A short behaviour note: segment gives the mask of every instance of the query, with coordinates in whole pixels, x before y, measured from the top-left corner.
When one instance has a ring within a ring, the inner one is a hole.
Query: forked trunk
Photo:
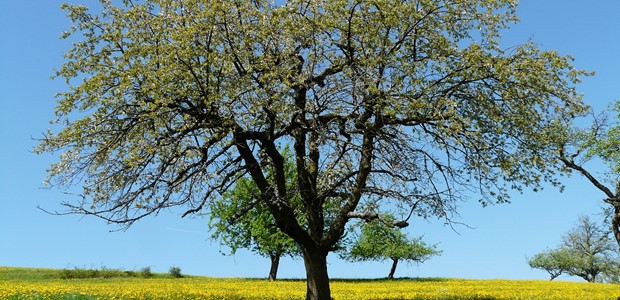
[[[279,264],[280,258],[280,254],[270,254],[271,265],[268,280],[270,281],[274,281],[277,279],[277,275]]]
[[[388,276],[389,279],[394,279],[394,274],[397,267],[398,262],[398,258],[393,258],[393,263],[390,272]]]
[[[304,249],[303,254],[307,277],[307,289],[306,300],[331,300],[329,278],[327,270],[327,253],[323,253],[318,251],[311,251]]]

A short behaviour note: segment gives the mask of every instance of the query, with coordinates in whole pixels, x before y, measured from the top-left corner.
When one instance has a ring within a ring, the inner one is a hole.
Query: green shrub
[[[127,277],[131,277],[134,272],[117,270],[113,269],[108,269],[103,267],[100,269],[82,269],[78,268],[72,269],[63,269],[60,273],[59,277],[62,279],[78,279],[101,278],[112,278]]]
[[[141,277],[146,278],[150,278],[154,276],[154,275],[151,270],[151,267],[149,266],[142,268],[140,272]]]
[[[61,279],[76,279],[97,278],[102,277],[99,270],[93,269],[82,269],[77,268],[73,269],[63,269],[60,275]]]
[[[134,271],[128,270],[130,271],[124,271],[125,276],[128,277],[137,277],[137,275],[135,271]]]
[[[102,267],[99,271],[99,277],[102,278],[113,278],[126,277],[126,273],[123,271],[115,269],[109,269],[105,267]]]
[[[179,267],[173,266],[169,268],[169,274],[174,278],[182,278],[183,276]]]

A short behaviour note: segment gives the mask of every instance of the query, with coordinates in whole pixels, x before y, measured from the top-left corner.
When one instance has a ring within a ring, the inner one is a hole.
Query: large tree
[[[565,130],[564,138],[558,139],[559,151],[559,158],[566,170],[574,171],[581,175],[606,196],[602,199],[608,206],[609,223],[618,247],[620,247],[620,127],[618,123],[620,119],[620,101],[617,101],[604,112],[595,116],[593,112],[589,128],[569,128]],[[601,161],[604,167],[601,168]]]
[[[502,50],[499,32],[515,21],[515,0],[430,1],[342,0],[319,1],[291,0],[280,4],[269,1],[151,0],[100,1],[102,8],[93,12],[82,6],[64,6],[75,25],[66,34],[76,40],[57,76],[66,79],[69,89],[59,94],[56,112],[59,131],[46,133],[38,152],[64,152],[50,170],[50,185],[79,186],[79,201],[65,201],[69,213],[93,215],[125,227],[142,218],[174,206],[182,210],[182,217],[202,212],[244,176],[250,176],[261,194],[256,200],[269,209],[278,228],[299,244],[307,269],[307,299],[330,299],[327,257],[344,234],[349,220],[356,218],[375,219],[387,205],[425,217],[434,216],[449,219],[457,201],[475,193],[483,203],[507,201],[509,189],[538,188],[544,180],[555,181],[548,144],[555,136],[549,129],[554,122],[568,123],[585,109],[573,86],[583,72],[573,69],[570,59],[528,43]],[[292,144],[301,206],[298,210],[291,202],[284,169],[285,160],[279,148],[288,143]],[[267,180],[267,171],[273,172],[273,180]],[[406,226],[406,220],[394,224]]]

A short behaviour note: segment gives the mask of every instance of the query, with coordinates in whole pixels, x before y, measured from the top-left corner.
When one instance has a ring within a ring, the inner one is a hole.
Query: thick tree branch
[[[604,193],[611,201],[616,200],[617,196],[607,187],[599,181],[589,172],[581,166],[576,164],[572,158],[570,159],[565,156],[563,148],[562,148],[559,159],[562,163],[568,167],[577,171],[585,177],[596,187]]]
[[[350,212],[347,214],[347,218],[352,219],[356,218],[364,220],[366,222],[370,222],[374,220],[378,220],[385,224],[386,226],[391,227],[404,228],[409,226],[409,223],[405,220],[397,221],[393,221],[387,220],[381,217],[381,215],[375,212],[371,211],[365,211],[363,212]]]

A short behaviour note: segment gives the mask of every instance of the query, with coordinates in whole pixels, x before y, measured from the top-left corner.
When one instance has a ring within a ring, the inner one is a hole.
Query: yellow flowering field
[[[25,279],[12,279],[0,281],[0,299],[304,299],[305,282],[298,280],[287,280],[272,282],[256,279],[221,279],[196,277],[182,279],[162,278],[145,279],[133,278],[64,280],[60,279],[31,280]],[[423,280],[382,280],[333,280],[332,285],[333,299],[445,299],[449,300],[464,299],[492,300],[497,299],[591,299],[617,299],[620,295],[620,285],[566,282],[495,280],[428,279]]]

